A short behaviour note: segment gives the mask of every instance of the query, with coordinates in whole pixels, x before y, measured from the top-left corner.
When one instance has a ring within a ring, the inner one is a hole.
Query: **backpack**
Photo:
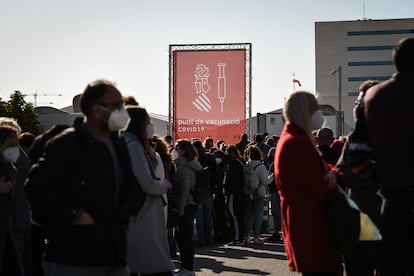
[[[260,184],[260,180],[256,170],[257,167],[263,163],[260,163],[253,167],[248,164],[244,164],[244,184],[243,189],[245,193],[246,194],[250,195],[254,195],[256,192]]]
[[[200,170],[195,172],[196,174],[196,181],[194,190],[191,190],[192,195],[195,203],[199,204],[203,204],[207,202],[210,197],[211,193],[210,180],[210,171],[208,166],[207,166]]]

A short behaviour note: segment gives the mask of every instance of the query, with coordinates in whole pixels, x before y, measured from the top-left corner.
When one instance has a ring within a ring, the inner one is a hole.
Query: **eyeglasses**
[[[125,106],[124,102],[120,101],[122,102],[105,103],[105,102],[96,103],[98,104],[105,107],[111,107],[111,109],[120,109],[125,108]]]

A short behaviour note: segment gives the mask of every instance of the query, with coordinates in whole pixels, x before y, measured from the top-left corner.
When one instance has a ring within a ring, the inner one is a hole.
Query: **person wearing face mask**
[[[314,145],[312,131],[318,129],[323,125],[324,119],[319,109],[318,101],[313,93],[299,90],[291,93],[286,100],[283,113],[286,122],[277,145],[274,160],[274,173],[281,203],[281,213],[282,229],[289,267],[291,271],[301,272],[305,275],[341,275],[342,268],[341,261],[330,234],[324,206],[330,190],[336,187],[336,175],[329,170],[327,165]]]
[[[22,275],[23,269],[11,231],[10,226],[10,222],[12,198],[12,190],[16,177],[16,168],[14,165],[19,155],[17,131],[13,127],[6,125],[0,125],[0,275]]]
[[[129,217],[138,211],[141,204],[140,200],[134,192],[137,184],[132,175],[128,150],[125,142],[120,135],[119,131],[127,126],[130,118],[124,107],[122,95],[112,82],[105,80],[97,80],[87,85],[81,97],[80,106],[85,120],[76,120],[74,127],[68,128],[49,140],[41,159],[31,168],[26,186],[26,191],[31,207],[32,219],[44,227],[47,241],[43,264],[46,276],[94,275],[129,276],[126,260],[126,230]]]
[[[133,174],[141,186],[146,195],[145,203],[138,214],[131,216],[127,233],[128,249],[127,260],[131,275],[173,275],[174,266],[170,256],[165,219],[164,208],[166,201],[162,195],[167,193],[172,187],[171,183],[165,176],[157,175],[157,167],[164,169],[162,160],[155,158],[155,150],[151,147],[150,140],[154,135],[154,127],[146,110],[142,107],[134,105],[127,105],[127,111],[131,119],[126,130],[121,133],[127,144],[131,161]]]
[[[24,271],[24,275],[31,275],[33,271],[32,242],[30,216],[30,207],[25,195],[24,186],[31,164],[30,159],[21,144],[20,139],[22,131],[16,119],[9,117],[0,117],[0,126],[5,125],[14,128],[19,138],[19,146],[8,148],[4,153],[13,163],[17,170],[15,182],[13,186],[12,195],[13,193],[11,204],[11,233],[17,248],[17,250],[22,262]]]

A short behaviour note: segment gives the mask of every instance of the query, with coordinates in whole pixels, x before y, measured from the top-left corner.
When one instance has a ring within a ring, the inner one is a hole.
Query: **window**
[[[378,46],[354,46],[348,47],[348,51],[377,51],[388,50],[392,50],[394,46],[392,45],[380,45]]]
[[[367,80],[375,80],[382,81],[387,80],[392,76],[364,76],[362,77],[348,77],[348,81],[351,82],[357,81],[360,82]]]
[[[352,62],[348,62],[348,66],[374,66],[389,65],[393,65],[393,61],[389,60],[390,61],[362,61]]]
[[[414,30],[410,29],[401,30],[387,30],[369,31],[352,31],[348,32],[348,36],[358,36],[377,35],[385,35],[404,34],[409,34],[414,33]]]

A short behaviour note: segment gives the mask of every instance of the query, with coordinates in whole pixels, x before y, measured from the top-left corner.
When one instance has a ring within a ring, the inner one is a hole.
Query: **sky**
[[[365,18],[380,19],[412,18],[414,14],[414,1],[410,0],[296,0],[281,1],[277,0],[119,0],[0,0],[0,98],[5,102],[16,89],[26,95],[25,101],[34,103],[36,94],[36,106],[51,106],[58,108],[70,106],[75,95],[82,93],[87,84],[96,79],[103,78],[114,81],[123,95],[132,95],[151,113],[168,115],[169,81],[169,44],[183,44],[248,43],[252,43],[252,114],[269,112],[283,107],[283,100],[293,88],[293,74],[301,83],[303,89],[315,91],[315,55],[314,28],[315,22],[334,21],[351,21]]]

